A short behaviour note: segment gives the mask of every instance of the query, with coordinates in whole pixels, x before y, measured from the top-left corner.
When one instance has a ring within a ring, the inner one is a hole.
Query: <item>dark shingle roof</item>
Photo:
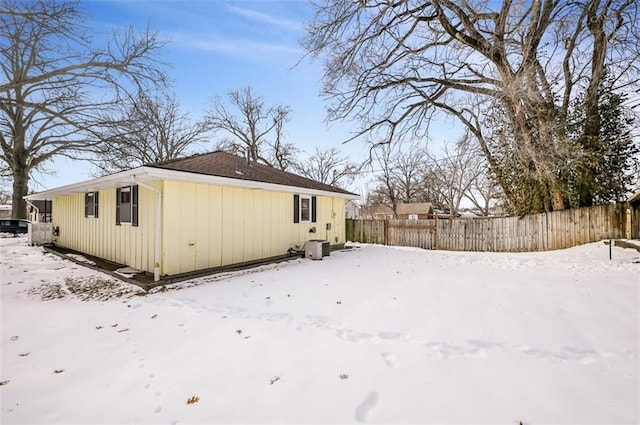
[[[248,162],[246,158],[220,151],[198,154],[189,157],[145,165],[151,167],[207,175],[274,184],[352,195],[357,195],[347,191],[300,176],[265,165],[254,162]]]

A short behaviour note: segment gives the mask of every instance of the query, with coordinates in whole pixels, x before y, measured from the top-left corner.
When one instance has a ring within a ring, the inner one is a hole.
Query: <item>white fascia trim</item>
[[[60,196],[125,186],[132,184],[132,177],[144,183],[160,180],[207,184],[252,189],[260,189],[272,191],[323,196],[356,200],[361,198],[357,195],[347,194],[268,183],[193,173],[143,166],[134,169],[121,172],[115,174],[64,186],[25,196],[25,200],[49,200],[56,196]]]
[[[49,200],[56,196],[66,195],[96,191],[103,189],[115,188],[124,186],[131,185],[131,176],[144,176],[144,169],[149,167],[139,167],[134,169],[124,171],[110,175],[67,185],[25,196],[24,199],[29,200]],[[145,179],[145,182],[149,180]]]

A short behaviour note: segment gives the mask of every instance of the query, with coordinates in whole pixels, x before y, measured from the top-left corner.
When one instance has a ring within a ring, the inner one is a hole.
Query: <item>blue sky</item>
[[[284,104],[291,108],[290,121],[286,127],[286,139],[303,151],[311,152],[316,148],[336,147],[346,156],[355,161],[364,160],[369,149],[360,141],[341,144],[358,125],[349,123],[334,123],[328,126],[325,120],[325,100],[320,97],[322,62],[304,59],[300,41],[304,35],[304,24],[313,17],[310,5],[304,0],[225,1],[215,0],[189,1],[173,0],[94,0],[81,3],[92,17],[91,26],[101,33],[131,26],[141,31],[148,26],[168,42],[161,55],[161,59],[169,64],[168,73],[173,82],[173,89],[183,108],[195,118],[201,116],[214,96],[225,96],[228,91],[251,84],[255,93],[263,97],[266,105]],[[57,175],[37,180],[39,190],[84,180],[89,177],[90,167],[60,159],[50,167]],[[215,147],[213,139],[210,148]]]

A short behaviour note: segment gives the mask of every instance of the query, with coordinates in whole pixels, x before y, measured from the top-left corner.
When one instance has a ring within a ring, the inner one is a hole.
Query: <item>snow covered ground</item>
[[[608,257],[609,249],[603,242],[556,252],[517,254],[445,252],[363,245],[318,261],[300,259],[247,271],[191,280],[145,295],[137,288],[28,246],[24,238],[4,238],[0,240],[1,305],[2,309],[0,394],[3,423],[359,423],[489,423],[493,424],[592,423],[639,423],[640,252],[614,247],[612,262]]]

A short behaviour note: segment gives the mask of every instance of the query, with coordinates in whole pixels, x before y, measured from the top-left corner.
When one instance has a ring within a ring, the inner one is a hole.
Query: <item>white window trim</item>
[[[133,192],[131,186],[125,186],[120,188],[120,195],[121,197],[123,192],[128,192],[129,194],[129,217],[127,221],[122,219],[122,213],[123,209],[121,199],[120,200],[120,225],[132,225],[133,217]]]
[[[87,196],[91,198],[91,202],[93,206],[92,211],[93,209],[93,214],[89,214],[84,217],[89,218],[95,218],[95,214],[97,207],[95,200],[95,196],[96,192],[94,191],[90,191],[92,192],[87,192],[86,195]]]
[[[311,222],[312,218],[312,196],[308,195],[299,195],[299,222],[302,223],[306,223]],[[303,219],[302,209],[303,199],[309,200],[308,201],[308,219]]]

